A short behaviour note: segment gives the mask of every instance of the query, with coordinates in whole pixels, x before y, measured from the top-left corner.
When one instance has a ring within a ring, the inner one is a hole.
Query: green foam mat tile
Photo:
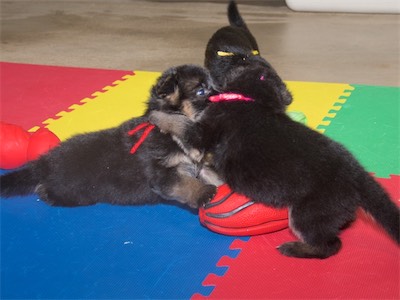
[[[373,172],[379,177],[388,178],[390,174],[400,174],[400,164],[399,160],[400,154],[399,129],[400,87],[394,87],[370,86],[362,85],[352,85],[355,89],[348,98],[336,115],[325,129],[325,134],[337,141],[343,144],[355,155],[369,172]]]

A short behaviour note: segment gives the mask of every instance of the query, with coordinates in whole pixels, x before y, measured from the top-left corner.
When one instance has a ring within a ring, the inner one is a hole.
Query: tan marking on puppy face
[[[203,82],[202,78],[196,77],[194,77],[190,79],[186,79],[183,83],[183,87],[182,88],[184,92],[189,94],[195,89],[200,86],[200,83]]]
[[[181,109],[182,113],[192,120],[194,120],[196,115],[197,115],[197,111],[195,109],[193,105],[190,101],[191,100],[185,100],[182,102],[182,106]]]
[[[175,86],[174,91],[174,92],[170,94],[165,96],[165,100],[169,102],[171,105],[178,106],[180,101],[180,95],[178,86]]]

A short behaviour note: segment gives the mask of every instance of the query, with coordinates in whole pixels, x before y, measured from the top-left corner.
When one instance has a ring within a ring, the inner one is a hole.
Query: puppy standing
[[[288,207],[291,230],[299,237],[300,241],[285,243],[279,247],[279,251],[286,256],[306,258],[326,258],[337,253],[341,247],[341,242],[338,236],[340,230],[354,220],[356,209],[361,207],[376,219],[398,244],[400,240],[400,215],[398,207],[391,201],[386,193],[343,146],[327,137],[301,124],[291,120],[285,113],[286,107],[292,99],[283,82],[269,63],[259,56],[251,56],[237,60],[237,55],[218,56],[218,47],[224,50],[234,51],[232,44],[222,45],[213,35],[207,48],[215,50],[214,56],[208,56],[210,67],[222,91],[237,94],[237,101],[224,101],[210,104],[206,109],[200,121],[195,123],[184,116],[167,115],[161,112],[153,112],[149,119],[162,130],[176,136],[186,148],[200,149],[212,155],[215,170],[234,191],[245,195],[255,201],[276,207]],[[222,28],[218,37],[225,36]],[[243,98],[252,99],[248,101],[238,101]],[[219,66],[213,70],[214,63]]]
[[[39,159],[28,164],[23,168],[0,177],[2,197],[38,193],[41,199],[52,205],[59,206],[73,206],[90,205],[100,202],[125,205],[157,203],[164,199],[175,200],[196,208],[198,199],[205,201],[211,198],[215,192],[215,186],[203,183],[198,177],[202,166],[192,161],[172,139],[155,128],[149,132],[148,136],[132,155],[131,150],[143,134],[142,129],[130,136],[127,132],[148,121],[148,116],[151,111],[158,110],[170,114],[184,114],[193,121],[199,118],[208,103],[207,98],[210,92],[210,79],[208,74],[203,68],[190,65],[184,65],[165,71],[152,88],[147,110],[143,117],[132,119],[115,128],[76,136],[64,142]],[[194,156],[197,152],[191,151]]]

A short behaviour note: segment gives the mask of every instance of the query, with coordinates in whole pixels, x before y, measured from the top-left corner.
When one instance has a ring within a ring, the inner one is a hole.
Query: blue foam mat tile
[[[0,199],[1,219],[1,298],[16,299],[78,299],[125,299],[162,298],[187,299],[195,293],[203,291],[202,280],[210,273],[215,272],[217,261],[229,251],[229,246],[235,238],[214,234],[201,226],[195,213],[170,205],[127,207],[102,204],[88,207],[70,208],[50,207],[34,196],[5,199]]]

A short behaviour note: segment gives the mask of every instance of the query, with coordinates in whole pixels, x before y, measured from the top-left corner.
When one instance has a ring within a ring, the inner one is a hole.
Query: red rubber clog
[[[218,187],[217,193],[213,199],[203,207],[199,208],[199,214],[200,222],[206,227],[212,231],[226,235],[240,236],[255,235],[269,233],[284,229],[288,227],[288,209],[276,209],[260,203],[255,203],[245,196],[234,192],[225,184]]]

